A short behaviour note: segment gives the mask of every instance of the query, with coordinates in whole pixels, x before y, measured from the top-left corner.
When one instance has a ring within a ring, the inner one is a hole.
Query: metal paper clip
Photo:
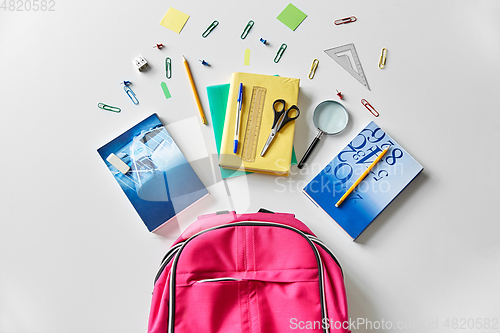
[[[168,56],[165,60],[165,66],[166,74],[166,78],[169,79],[171,78],[171,60]]]
[[[334,24],[337,25],[349,23],[354,22],[357,20],[355,16],[350,16],[352,17],[349,17],[341,19],[334,21]]]
[[[314,59],[308,76],[309,79],[313,79],[317,68],[319,63],[319,61],[318,59]]]
[[[124,89],[126,93],[134,104],[137,105],[139,103],[138,99],[137,99],[135,94],[131,88],[125,84]]]
[[[213,21],[212,23],[205,31],[202,35],[203,38],[206,38],[219,23],[217,20]]]
[[[284,42],[280,47],[280,48],[277,53],[274,59],[274,62],[277,63],[278,63],[287,47],[287,46]]]
[[[243,32],[240,37],[241,39],[245,39],[247,36],[249,32],[253,26],[254,25],[254,21],[252,20],[250,20],[246,26]]]
[[[381,54],[379,62],[379,68],[382,69],[385,67],[386,60],[387,50],[386,48],[383,48]]]
[[[98,103],[98,107],[101,109],[108,111],[111,111],[117,113],[121,112],[121,109],[118,107],[107,105],[103,103]]]
[[[364,99],[361,99],[361,103],[376,117],[380,116],[379,115],[379,113],[375,110],[373,106]]]

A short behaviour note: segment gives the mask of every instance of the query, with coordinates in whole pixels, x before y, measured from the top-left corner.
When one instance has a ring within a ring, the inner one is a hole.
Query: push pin
[[[337,90],[336,89],[337,93],[337,96],[342,100],[343,100],[343,96],[342,93]]]
[[[155,44],[157,45],[152,48],[158,48],[160,50],[165,46],[162,44]]]
[[[129,81],[124,80],[124,81],[119,84],[125,84],[123,85],[128,86],[132,83]]]
[[[202,65],[206,66],[210,66],[210,64],[204,60],[199,60],[202,64]]]
[[[260,38],[260,42],[262,42],[265,46],[267,44],[267,40],[266,40],[262,38]]]

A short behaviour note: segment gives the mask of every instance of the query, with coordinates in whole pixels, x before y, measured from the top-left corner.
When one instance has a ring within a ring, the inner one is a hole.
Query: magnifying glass
[[[319,142],[323,134],[330,135],[336,135],[342,132],[346,127],[349,119],[349,115],[343,105],[338,102],[332,100],[328,100],[320,103],[315,109],[313,115],[313,123],[319,131],[317,135],[298,164],[298,168],[302,169],[307,160]]]

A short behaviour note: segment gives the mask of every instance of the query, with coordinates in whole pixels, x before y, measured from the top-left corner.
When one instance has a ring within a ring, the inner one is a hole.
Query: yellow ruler
[[[243,146],[242,153],[242,160],[248,162],[254,162],[256,156],[258,140],[260,129],[264,105],[267,89],[263,87],[254,86],[253,88],[251,102],[247,121]]]

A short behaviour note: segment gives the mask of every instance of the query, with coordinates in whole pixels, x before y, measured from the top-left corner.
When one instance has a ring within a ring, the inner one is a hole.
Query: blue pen
[[[242,104],[243,90],[243,85],[244,84],[240,83],[239,92],[237,102],[238,103],[237,108],[237,114],[235,131],[234,140],[234,153],[236,154],[238,150],[238,145],[240,126],[240,120]]]

